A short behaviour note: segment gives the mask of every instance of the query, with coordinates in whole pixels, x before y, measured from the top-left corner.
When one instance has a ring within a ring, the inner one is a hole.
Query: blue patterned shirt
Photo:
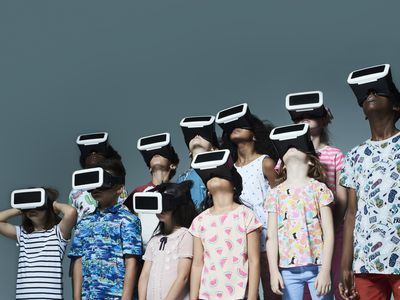
[[[203,202],[206,196],[206,188],[202,180],[198,174],[194,171],[195,170],[191,168],[177,178],[176,183],[180,183],[186,180],[190,180],[194,183],[193,184],[190,191],[192,199],[195,205],[197,210],[201,210],[201,205]]]
[[[83,279],[82,288],[82,299],[118,299],[122,296],[125,272],[124,255],[142,255],[141,227],[139,218],[133,214],[125,207],[120,204],[117,204],[103,211],[97,209],[92,213],[87,215],[81,219],[76,228],[70,251],[67,257],[82,257],[82,275]]]

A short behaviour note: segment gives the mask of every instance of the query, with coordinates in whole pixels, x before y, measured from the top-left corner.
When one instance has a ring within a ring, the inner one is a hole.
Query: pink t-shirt
[[[252,210],[241,204],[237,208],[230,212],[218,215],[212,215],[208,209],[195,218],[189,230],[194,236],[201,239],[204,249],[204,264],[201,276],[201,281],[199,295],[199,299],[241,299],[245,297],[248,283],[248,263],[247,234],[261,227],[262,226]]]
[[[310,264],[318,265],[322,264],[323,235],[320,214],[320,207],[328,205],[333,202],[333,194],[325,184],[311,178],[309,182],[306,186],[298,188],[289,188],[284,182],[272,189],[268,195],[265,204],[265,208],[267,212],[277,213],[279,266],[283,268],[303,266]]]
[[[171,234],[167,236],[159,235],[152,237],[147,246],[143,259],[152,262],[147,290],[147,299],[165,299],[177,276],[179,258],[192,258],[193,254],[193,237],[188,231],[188,229],[182,227]],[[181,295],[182,297],[176,300],[189,300],[189,286],[188,283]]]

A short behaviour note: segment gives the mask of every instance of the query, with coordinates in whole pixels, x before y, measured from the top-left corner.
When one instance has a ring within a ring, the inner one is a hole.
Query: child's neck
[[[311,135],[311,140],[315,149],[315,150],[319,150],[325,147],[326,145],[326,144],[321,142],[321,136],[319,135],[314,135],[316,136]]]
[[[309,182],[310,178],[308,176],[309,167],[307,163],[305,163],[298,161],[292,161],[286,165],[287,177],[286,181],[285,181],[287,185],[294,187],[301,187],[305,185]]]
[[[33,224],[34,230],[35,231],[41,231],[45,229],[45,223],[44,221],[40,223]]]
[[[213,206],[211,209],[212,213],[217,214],[226,213],[231,211],[236,208],[239,204],[234,202],[232,193],[222,192],[217,192],[212,195],[213,201]]]
[[[396,128],[393,120],[393,116],[391,115],[381,115],[377,116],[372,116],[368,117],[371,133],[371,140],[376,141],[385,140],[391,137],[399,132],[399,129]]]
[[[109,208],[117,204],[118,203],[117,199],[115,199],[111,202],[107,203],[102,203],[98,202],[98,209],[103,212],[104,211]]]
[[[251,162],[260,156],[255,150],[255,148],[254,141],[245,141],[237,144],[237,153],[238,157],[236,163],[236,165],[242,166],[247,164]]]
[[[152,172],[152,181],[153,185],[157,186],[158,185],[169,181],[169,176],[170,172],[166,170],[157,169]]]

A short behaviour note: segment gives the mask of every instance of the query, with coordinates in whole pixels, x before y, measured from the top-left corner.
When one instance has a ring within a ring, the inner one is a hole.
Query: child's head
[[[170,180],[176,174],[176,170],[179,163],[179,158],[174,149],[170,154],[168,158],[159,154],[154,154],[156,155],[152,156],[149,162],[149,170],[151,174],[156,171],[162,171],[169,172],[168,180]]]
[[[156,215],[160,221],[158,226],[156,230],[157,234],[168,235],[177,227],[183,227],[188,228],[193,220],[197,214],[195,206],[192,200],[190,192],[190,188],[192,185],[192,181],[184,181],[180,183],[164,183],[157,186],[152,190],[163,194],[167,194],[172,196],[178,200],[179,202],[173,210],[165,211]]]
[[[101,188],[96,189],[91,191],[92,196],[97,200],[100,208],[104,207],[108,207],[114,204],[116,204],[119,196],[123,191],[124,187],[123,184],[116,184],[110,188],[105,189]],[[106,172],[115,177],[125,178],[126,172],[121,160],[117,159],[105,159],[94,166],[96,167],[100,167]]]
[[[321,137],[320,138],[320,142],[324,144],[329,144],[329,132],[328,125],[331,121],[331,118],[327,115],[323,117],[312,117],[304,116],[303,118],[299,118],[293,121],[296,123],[305,123],[309,125],[310,129],[310,133],[312,137],[317,136]]]
[[[255,152],[259,154],[267,154],[272,158],[276,160],[276,156],[275,151],[273,147],[269,138],[269,135],[273,127],[268,121],[262,121],[257,117],[249,112],[247,119],[249,127],[241,127],[235,128],[231,131],[224,131],[222,135],[222,148],[229,149],[231,152],[232,157],[236,162],[237,158],[237,148],[239,143],[248,142],[253,143],[254,145]]]
[[[105,152],[95,151],[91,151],[90,153],[82,152],[81,153],[79,161],[82,168],[90,168],[98,164],[106,159],[114,159],[121,160],[121,156],[119,154],[112,146],[108,144]]]
[[[286,152],[283,157],[281,166],[279,172],[278,181],[282,182],[287,179],[287,170],[286,166],[287,166],[293,163],[299,164],[303,164],[308,166],[308,171],[307,176],[315,179],[321,182],[326,182],[326,175],[325,170],[321,163],[320,163],[319,159],[316,155],[311,153],[307,153],[294,147],[290,147]]]
[[[23,210],[22,225],[23,229],[27,232],[30,233],[34,231],[34,227],[38,225],[42,226],[46,230],[50,229],[61,221],[61,218],[54,212],[53,207],[53,202],[57,200],[59,194],[57,190],[49,188],[44,188],[46,192],[47,200],[46,205],[40,208],[35,209]]]
[[[400,116],[400,96],[389,96],[380,94],[375,92],[376,91],[371,90],[366,100],[362,103],[362,107],[365,115],[368,120],[372,115],[383,116],[381,117],[393,115],[393,125],[397,122]]]
[[[218,147],[203,137],[199,135],[196,135],[195,137],[190,140],[188,147],[189,147],[190,156],[192,159],[194,151],[195,152],[200,153],[208,151],[210,151],[218,149]]]

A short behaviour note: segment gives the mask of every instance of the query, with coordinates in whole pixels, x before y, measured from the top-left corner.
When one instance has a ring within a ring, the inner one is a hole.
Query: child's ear
[[[124,191],[124,185],[120,185],[120,186],[117,191],[118,195],[121,195]]]
[[[172,170],[174,170],[178,167],[174,164],[170,164],[170,169]]]

